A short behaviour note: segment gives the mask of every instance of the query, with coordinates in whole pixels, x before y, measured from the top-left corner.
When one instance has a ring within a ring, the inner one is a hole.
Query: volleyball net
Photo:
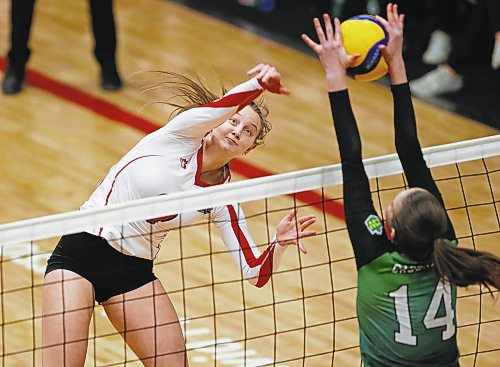
[[[154,273],[163,283],[177,311],[185,337],[190,366],[361,366],[356,315],[356,265],[343,218],[341,169],[339,164],[238,182],[204,189],[124,203],[94,210],[76,211],[0,225],[0,366],[41,366],[42,334],[41,330],[43,277],[47,260],[61,235],[79,232],[111,224],[120,224],[178,213],[215,207],[237,202],[241,203],[252,238],[262,251],[272,239],[279,221],[293,208],[297,208],[300,215],[314,214],[316,235],[302,240],[309,254],[301,254],[295,246],[285,252],[279,268],[265,287],[257,289],[242,278],[241,272],[224,245],[214,225],[208,219],[169,232],[155,261]],[[500,232],[499,204],[500,192],[500,135],[424,149],[425,158],[441,191],[461,246],[499,254]],[[500,357],[500,341],[497,336],[500,325],[498,306],[486,291],[478,286],[458,290],[457,309],[458,336],[462,366],[496,366]],[[107,319],[101,306],[95,306],[90,328],[86,366],[141,366],[139,362]],[[383,209],[406,184],[400,163],[396,154],[364,160],[364,164],[369,177],[375,206],[383,216]]]

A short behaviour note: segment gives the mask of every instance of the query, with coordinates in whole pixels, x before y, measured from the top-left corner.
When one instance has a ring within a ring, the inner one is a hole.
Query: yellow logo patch
[[[370,214],[366,219],[364,223],[371,235],[382,235],[383,230],[383,226],[382,222],[379,218],[379,217],[373,214]]]

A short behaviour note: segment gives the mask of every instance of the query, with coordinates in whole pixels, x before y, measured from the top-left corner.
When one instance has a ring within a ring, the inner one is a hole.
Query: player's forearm
[[[394,114],[395,145],[402,162],[406,160],[412,160],[414,156],[420,156],[422,155],[417,133],[416,121],[410,90],[408,83],[402,83],[400,84],[393,84],[391,87],[391,91],[393,96]]]
[[[346,89],[329,93],[330,105],[336,134],[342,162],[353,157],[361,159],[361,142],[355,118],[351,106],[348,91]]]
[[[395,59],[388,65],[389,69],[389,73],[391,80],[391,84],[393,85],[397,85],[405,83],[409,82],[408,81],[406,73],[405,65],[404,61],[402,57],[400,57]]]

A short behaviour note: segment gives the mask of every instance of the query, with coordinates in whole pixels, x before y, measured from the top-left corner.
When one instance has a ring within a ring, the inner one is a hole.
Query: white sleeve
[[[263,89],[255,77],[233,88],[229,91],[221,98],[213,102],[196,107],[179,114],[159,130],[161,131],[195,139],[201,139],[210,131],[228,119],[237,112],[249,104],[263,92]]]
[[[280,246],[274,238],[262,254],[258,249],[248,231],[244,213],[238,204],[215,208],[214,222],[218,229],[225,244],[236,263],[241,269],[243,277],[248,280],[251,284],[261,288],[269,281],[273,271],[276,271],[282,256],[287,247]]]

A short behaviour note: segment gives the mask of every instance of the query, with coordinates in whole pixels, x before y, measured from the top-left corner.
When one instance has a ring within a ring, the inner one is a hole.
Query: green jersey
[[[360,268],[358,273],[357,311],[360,333],[360,347],[365,367],[382,366],[410,366],[414,367],[425,366],[458,366],[459,355],[456,342],[456,322],[455,318],[456,288],[440,281],[436,274],[432,263],[419,263],[398,252],[387,252]]]

